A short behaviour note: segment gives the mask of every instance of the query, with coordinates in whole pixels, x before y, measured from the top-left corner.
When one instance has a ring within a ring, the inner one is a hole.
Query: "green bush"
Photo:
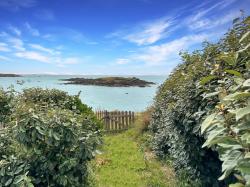
[[[161,87],[156,97],[155,104],[155,111],[152,116],[151,127],[154,135],[153,142],[153,148],[157,155],[161,157],[170,156],[173,160],[174,167],[179,175],[184,172],[188,174],[194,181],[191,185],[198,184],[202,181],[202,186],[206,186],[217,185],[217,178],[221,172],[217,168],[221,166],[216,152],[214,152],[210,149],[202,149],[201,147],[204,141],[204,138],[200,136],[199,127],[203,114],[197,115],[195,113],[202,108],[206,107],[203,103],[201,93],[197,93],[196,83],[204,74],[204,67],[202,61],[202,59],[198,58],[198,54],[195,54],[189,57],[192,63],[187,62],[179,66]]]
[[[225,37],[216,44],[204,43],[204,47],[201,51],[196,51],[191,54],[185,53],[181,53],[184,63],[178,66],[159,89],[155,101],[154,106],[155,110],[152,115],[151,125],[151,129],[154,135],[153,142],[153,148],[158,156],[162,157],[169,156],[173,158],[175,170],[179,173],[187,173],[198,186],[224,186],[228,181],[217,182],[217,178],[221,175],[221,163],[217,151],[212,148],[201,148],[207,137],[200,134],[200,126],[204,117],[212,110],[219,100],[219,98],[207,99],[202,98],[205,93],[212,89],[206,86],[200,86],[208,83],[213,84],[218,81],[216,74],[211,74],[211,71],[222,68],[217,65],[217,60],[222,61],[222,53],[229,53],[234,50],[241,50],[240,38],[249,30],[249,17],[234,20],[234,26],[225,36]],[[234,70],[240,72],[244,72],[244,66],[237,65]],[[231,65],[224,63],[223,70],[232,70]],[[228,74],[238,74],[233,71],[227,71]],[[195,186],[191,180],[189,186]],[[234,180],[230,176],[228,180]],[[218,87],[217,83],[214,87]]]
[[[0,88],[0,126],[5,124],[3,123],[7,122],[6,121],[8,117],[11,112],[12,107],[12,103],[14,96],[14,91],[11,89],[7,91],[4,91],[4,90]]]
[[[236,186],[241,187],[246,186],[250,186],[250,105],[250,69],[249,65],[250,61],[250,31],[248,30],[244,35],[240,34],[235,36],[239,37],[234,44],[238,44],[236,48],[230,49],[230,52],[217,55],[216,59],[216,63],[214,67],[212,67],[211,75],[215,77],[215,81],[208,81],[205,86],[207,90],[204,95],[204,100],[218,100],[218,102],[213,110],[209,111],[208,115],[202,124],[201,128],[201,132],[206,134],[206,141],[202,147],[212,147],[218,151],[221,160],[223,161],[222,168],[223,175],[218,179],[223,180],[233,173],[238,180],[238,182],[229,186]],[[250,19],[246,20],[242,23],[237,23],[241,25],[243,24],[250,23]],[[237,33],[241,32],[242,27],[238,26],[238,30],[233,30]]]
[[[37,88],[33,89],[28,89],[14,98],[16,104],[11,113],[7,127],[1,130],[1,142],[6,142],[0,144],[0,154],[1,158],[0,165],[0,182],[6,186],[61,186],[90,186],[88,179],[89,171],[88,162],[94,158],[96,149],[100,142],[100,135],[99,128],[100,124],[89,107],[81,103],[77,96],[70,96],[66,93],[58,90],[45,90]]]

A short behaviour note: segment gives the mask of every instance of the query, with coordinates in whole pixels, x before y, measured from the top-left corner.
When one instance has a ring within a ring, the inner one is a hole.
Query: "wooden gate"
[[[104,110],[106,111],[96,111],[96,115],[98,119],[103,121],[105,131],[115,131],[126,130],[134,123],[135,119],[135,113],[131,111],[109,111],[111,112]]]

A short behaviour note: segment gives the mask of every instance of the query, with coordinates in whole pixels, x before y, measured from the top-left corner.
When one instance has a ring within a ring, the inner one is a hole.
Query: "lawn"
[[[159,161],[155,160],[153,153],[140,151],[138,144],[133,137],[133,129],[122,133],[110,135],[106,135],[104,138],[104,145],[102,150],[102,154],[98,155],[95,161],[95,171],[96,185],[99,187],[167,187],[171,187],[175,186],[174,175],[172,169],[162,165]]]

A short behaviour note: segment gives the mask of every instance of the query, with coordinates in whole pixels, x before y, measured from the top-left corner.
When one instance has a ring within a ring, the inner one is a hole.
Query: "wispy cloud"
[[[145,45],[154,43],[163,38],[168,34],[168,30],[167,30],[171,25],[172,23],[173,22],[168,19],[163,19],[165,20],[161,20],[150,23],[140,26],[138,27],[143,27],[138,29],[141,30],[141,31],[126,35],[122,38],[129,40],[127,41],[133,42],[139,45]]]
[[[239,16],[239,10],[229,11],[224,11],[227,12],[223,15],[218,15],[214,14],[215,11],[219,11],[220,9],[224,9],[229,6],[236,2],[236,0],[223,0],[216,3],[212,4],[208,2],[203,3],[195,7],[191,7],[189,6],[185,8],[180,8],[181,11],[178,11],[174,14],[170,16],[165,16],[158,19],[140,23],[136,25],[127,27],[134,27],[134,29],[127,29],[125,26],[124,28],[111,33],[106,36],[108,38],[112,38],[124,40],[137,44],[138,46],[155,44],[157,42],[167,38],[169,35],[175,31],[185,31],[186,29],[195,30],[202,30],[214,28],[220,26],[229,22],[235,17]],[[185,16],[189,14],[191,16]]]
[[[117,31],[112,33],[107,36],[108,38],[112,37],[121,38],[130,42],[134,43],[138,45],[147,45],[152,44],[164,38],[169,34],[170,30],[171,29],[169,29],[173,22],[173,19],[167,18],[160,18],[162,19],[155,20],[145,23],[138,24],[135,29],[129,30],[131,29],[119,30]]]
[[[182,23],[183,26],[188,26],[189,29],[194,30],[203,29],[201,30],[209,29],[226,24],[230,22],[235,18],[239,16],[240,16],[240,12],[237,8],[228,10],[223,12],[224,13],[217,14],[215,13],[222,10],[220,9],[223,9],[236,2],[236,0],[223,0],[211,6],[209,6],[205,4],[195,11],[190,16],[186,17]]]
[[[155,66],[167,61],[168,63],[170,59],[179,57],[178,56],[179,51],[184,50],[191,46],[202,42],[206,39],[207,39],[212,35],[204,34],[199,34],[197,35],[193,35],[185,36],[181,38],[159,45],[150,46],[143,49],[138,53],[133,56],[132,57],[133,60],[143,62],[149,65]]]
[[[216,3],[212,5],[209,6],[209,1],[207,1],[201,4],[200,6],[194,7],[194,13],[187,17],[190,23],[197,21],[205,16],[209,16],[210,14],[214,14],[214,12],[212,11],[220,10],[225,8],[237,1],[238,0],[223,0],[219,1],[215,1]]]
[[[32,7],[36,5],[36,1],[34,0],[1,0],[0,3],[0,7],[2,7],[8,10],[13,11],[17,11],[22,8],[28,8]]]
[[[24,24],[27,30],[34,36],[40,36],[40,34],[39,30],[34,28],[27,22]]]
[[[65,68],[66,67],[69,65],[73,65],[82,63],[83,61],[83,60],[77,57],[68,57],[64,58],[60,57],[57,57],[53,59],[53,62],[55,62],[56,66],[59,67]]]
[[[16,54],[14,55],[20,58],[28,59],[29,60],[33,60],[46,63],[51,63],[51,61],[49,57],[37,52],[33,51],[26,51],[22,52],[14,53]]]
[[[190,21],[189,25],[187,22],[187,24],[191,30],[195,30],[202,29],[202,30],[214,28],[218,26],[219,26],[232,22],[233,19],[241,15],[239,11],[232,11],[221,17],[213,18],[202,18],[191,23]]]
[[[13,33],[18,36],[21,36],[21,32],[22,34],[21,30],[18,29],[18,28],[11,25],[9,25],[8,29]]]
[[[24,44],[22,40],[18,38],[12,37],[11,36],[8,40],[9,44],[10,43],[12,47],[19,51],[25,51]]]
[[[127,58],[120,58],[116,59],[116,62],[115,63],[120,65],[124,65],[129,63],[131,60]]]
[[[126,29],[115,31],[107,37],[112,37],[117,39],[124,40],[124,39],[137,45],[133,54],[124,55],[124,56],[115,60],[116,64],[124,64],[133,63],[134,65],[139,63],[145,65],[144,67],[149,66],[160,66],[170,64],[175,64],[180,61],[179,52],[182,50],[187,50],[193,47],[201,46],[201,43],[206,40],[212,41],[222,35],[228,28],[229,23],[236,17],[240,16],[240,11],[234,7],[227,10],[224,9],[236,2],[236,0],[222,0],[213,4],[210,2],[206,2],[196,7],[192,7],[192,12],[190,12],[190,7],[174,14],[171,16],[165,16],[156,20],[147,21],[147,24],[143,23],[137,25],[135,29],[130,30]],[[169,33],[179,33],[174,37],[169,37]],[[221,12],[224,8],[223,13]]]
[[[8,52],[11,51],[9,47],[8,49],[8,45],[5,43],[0,42],[0,51],[4,52]]]
[[[63,60],[63,64],[77,64],[81,62],[81,60],[75,57],[69,57],[71,58],[67,58]]]
[[[28,45],[34,49],[44,52],[51,54],[55,54],[54,50],[44,47],[38,44],[30,44]]]

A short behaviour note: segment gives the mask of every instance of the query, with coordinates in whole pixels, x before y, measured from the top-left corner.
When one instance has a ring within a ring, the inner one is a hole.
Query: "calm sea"
[[[74,75],[70,76],[62,75],[25,75],[21,77],[7,78],[0,78],[0,87],[3,87],[5,89],[12,85],[14,86],[15,90],[20,91],[25,88],[35,87],[48,88],[54,88],[62,90],[67,92],[72,95],[74,95],[81,91],[81,95],[80,96],[83,102],[90,106],[95,110],[101,109],[112,110],[121,110],[142,111],[152,104],[154,96],[155,96],[158,86],[163,83],[167,76],[135,76],[143,80],[155,82],[156,84],[149,87],[142,88],[138,87],[110,87],[96,86],[74,85],[64,85],[60,79],[63,79],[75,77],[80,77],[91,78],[104,77],[102,76],[78,76]],[[18,81],[24,81],[24,85],[17,84]]]

